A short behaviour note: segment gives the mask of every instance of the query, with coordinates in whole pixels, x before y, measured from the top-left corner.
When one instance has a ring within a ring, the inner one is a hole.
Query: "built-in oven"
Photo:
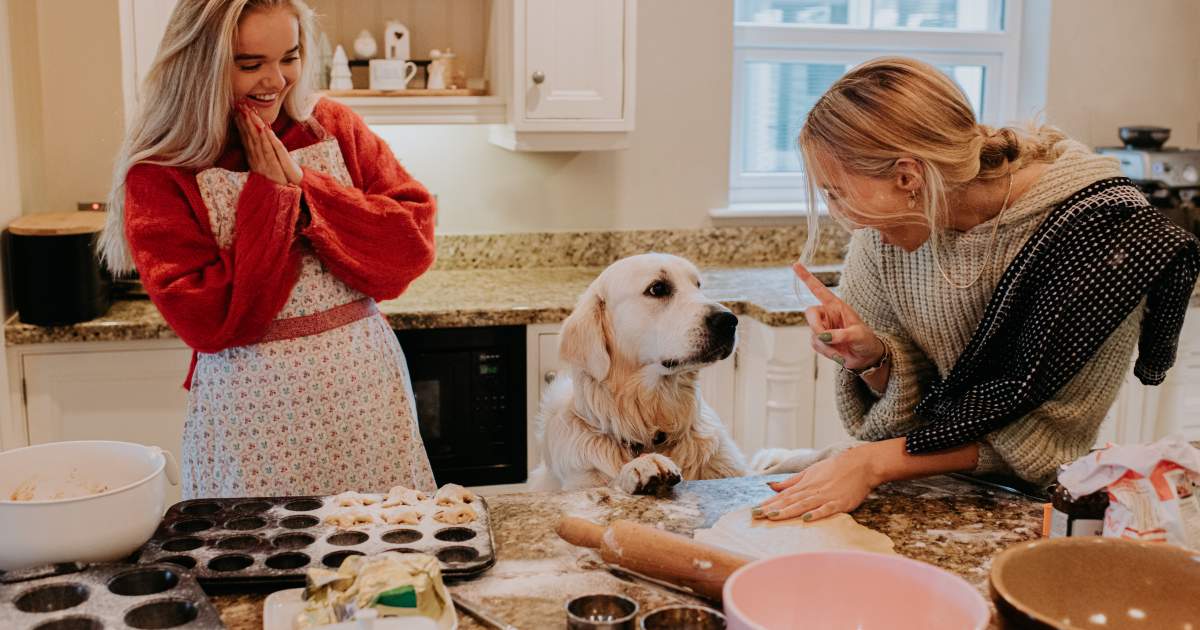
[[[438,484],[485,485],[525,482],[527,474],[526,363],[525,326],[499,326],[448,329],[397,330],[396,335],[406,355],[412,382],[421,434]]]

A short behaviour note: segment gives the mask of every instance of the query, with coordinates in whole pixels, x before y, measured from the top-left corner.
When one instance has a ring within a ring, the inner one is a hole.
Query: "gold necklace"
[[[931,247],[935,265],[943,277],[950,286],[959,290],[970,288],[979,280],[990,263],[993,255],[993,251],[1001,219],[1008,206],[1013,188],[1014,178],[1014,173],[1010,170],[1009,185],[1002,206],[995,218],[991,237],[986,252],[986,257],[975,276],[970,282],[964,285],[958,285],[954,283],[941,265],[936,247]],[[931,246],[936,244],[931,242]]]

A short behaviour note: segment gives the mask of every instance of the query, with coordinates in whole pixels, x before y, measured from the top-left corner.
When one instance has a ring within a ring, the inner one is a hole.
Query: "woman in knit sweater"
[[[137,270],[151,299],[179,337],[194,349],[183,449],[183,497],[302,495],[386,490],[395,484],[430,490],[435,486],[418,429],[404,357],[391,328],[376,308],[376,301],[396,297],[434,261],[434,205],[429,193],[405,172],[386,145],[348,108],[327,100],[315,101],[305,69],[311,54],[312,12],[299,0],[180,0],[173,12],[118,159],[102,253],[114,272]]]
[[[856,508],[873,488],[884,482],[957,471],[1014,474],[1038,484],[1052,480],[1059,466],[1087,454],[1129,368],[1148,293],[1165,275],[1156,272],[1172,264],[1181,289],[1172,287],[1162,351],[1151,357],[1144,338],[1140,360],[1156,358],[1169,367],[1186,298],[1195,282],[1195,242],[1187,233],[1157,220],[1111,159],[1102,158],[1048,126],[1025,132],[980,126],[958,86],[935,68],[910,59],[887,58],[865,63],[836,82],[814,106],[798,138],[808,174],[810,200],[823,198],[832,214],[853,230],[838,298],[797,263],[795,271],[821,303],[806,311],[815,351],[843,366],[837,382],[838,406],[845,428],[862,443],[828,450],[814,465],[811,459],[777,468],[798,474],[772,487],[779,493],[756,509],[758,517],[815,519]],[[1132,270],[1125,260],[1159,258],[1154,240],[1170,241],[1161,268]],[[1108,287],[1089,284],[1088,277],[1122,273]],[[1146,383],[1161,379],[1163,368],[1140,373]],[[1096,318],[1067,321],[1080,312]],[[1119,286],[1120,300],[1104,292]],[[1108,221],[1091,229],[1086,221]],[[814,215],[808,234],[817,234]]]

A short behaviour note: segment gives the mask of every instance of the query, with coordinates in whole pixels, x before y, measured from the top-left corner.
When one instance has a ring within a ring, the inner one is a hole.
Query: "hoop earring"
[[[916,203],[916,190],[909,192],[909,198],[907,202],[907,208],[910,210],[914,210]]]

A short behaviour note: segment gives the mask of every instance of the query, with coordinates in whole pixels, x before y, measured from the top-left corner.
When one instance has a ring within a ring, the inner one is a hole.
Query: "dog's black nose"
[[[736,330],[738,323],[737,316],[727,310],[721,310],[709,314],[706,318],[706,326],[715,336],[722,337],[732,336]]]

